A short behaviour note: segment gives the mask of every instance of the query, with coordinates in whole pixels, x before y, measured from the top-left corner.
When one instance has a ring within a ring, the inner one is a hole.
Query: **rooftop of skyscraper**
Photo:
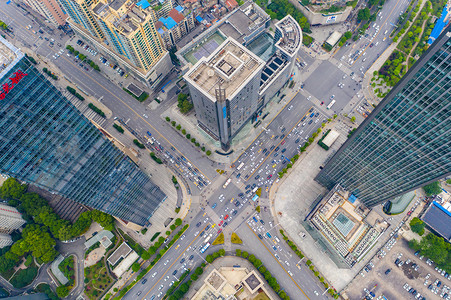
[[[10,64],[16,59],[18,58],[18,53],[21,51],[15,47],[4,39],[0,39],[0,72],[2,72],[7,69]]]
[[[220,85],[225,91],[226,97],[231,97],[244,84],[260,69],[264,67],[265,62],[232,38],[229,38],[224,42],[207,58],[203,57],[184,77],[190,81],[216,101],[215,91]]]
[[[277,40],[276,45],[282,49],[286,52],[291,56],[296,53],[301,45],[302,39],[302,33],[300,27],[291,15],[288,15],[276,23],[276,28],[283,32],[283,36],[278,42]]]
[[[148,17],[145,11],[137,7],[132,1],[128,0],[104,0],[103,2],[99,2],[93,9],[93,11],[97,16],[103,20],[112,24],[120,31],[126,34],[130,33],[136,30],[137,26],[144,21]]]

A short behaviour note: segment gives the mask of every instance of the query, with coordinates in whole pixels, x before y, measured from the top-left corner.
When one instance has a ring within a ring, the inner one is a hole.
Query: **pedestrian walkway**
[[[64,259],[65,258],[61,255],[59,255],[51,264],[51,270],[53,274],[57,279],[61,285],[64,285],[70,281],[64,276],[64,275],[61,271],[58,266]]]

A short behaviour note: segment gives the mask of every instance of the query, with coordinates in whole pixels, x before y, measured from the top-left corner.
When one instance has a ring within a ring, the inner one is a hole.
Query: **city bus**
[[[333,106],[336,101],[334,100],[330,101],[332,102],[327,106],[327,109],[329,109]]]
[[[209,248],[210,244],[211,243],[208,243],[202,247],[200,251],[200,253],[203,253]]]
[[[231,178],[227,179],[227,180],[223,186],[224,189],[228,186],[231,181]]]

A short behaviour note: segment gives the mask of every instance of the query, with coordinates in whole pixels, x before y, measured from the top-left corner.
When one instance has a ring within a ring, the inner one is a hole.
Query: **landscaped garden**
[[[91,267],[86,267],[84,271],[85,275],[85,294],[91,299],[100,299],[106,290],[107,291],[114,280],[109,276],[103,259]]]

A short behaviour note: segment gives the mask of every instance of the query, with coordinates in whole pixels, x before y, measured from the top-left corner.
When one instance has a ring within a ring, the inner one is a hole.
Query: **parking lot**
[[[435,268],[434,263],[408,247],[408,241],[401,237],[398,237],[397,242],[390,245],[390,240],[373,260],[362,271],[348,287],[346,292],[350,299],[377,299],[383,295],[388,299],[450,299],[450,293],[451,279],[445,277],[446,274],[442,271],[439,273]]]

